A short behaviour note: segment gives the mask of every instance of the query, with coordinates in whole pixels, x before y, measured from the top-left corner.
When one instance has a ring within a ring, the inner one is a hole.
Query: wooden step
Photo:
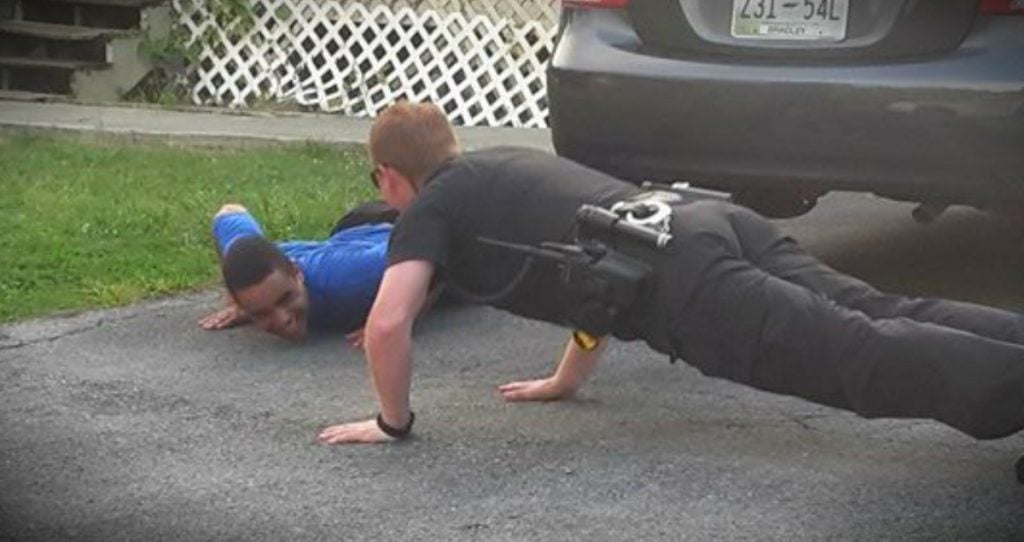
[[[108,63],[98,62],[79,61],[67,60],[56,60],[39,58],[17,57],[4,57],[0,56],[0,67],[40,69],[57,69],[66,70],[95,69],[107,67]]]
[[[143,8],[164,3],[164,0],[21,0],[27,3],[57,3],[101,6],[130,8]]]
[[[69,100],[69,96],[57,94],[24,91],[12,90],[0,90],[0,100],[26,102],[65,102]]]
[[[6,33],[52,40],[75,41],[88,41],[108,36],[113,37],[135,35],[139,32],[129,30],[97,28],[19,20],[0,21],[0,33]]]

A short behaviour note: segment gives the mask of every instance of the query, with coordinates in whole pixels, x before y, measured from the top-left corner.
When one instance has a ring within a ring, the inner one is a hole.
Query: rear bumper
[[[553,142],[558,153],[627,179],[686,180],[725,187],[795,183],[811,189],[844,189],[873,191],[899,197],[947,197],[955,201],[1013,196],[1024,199],[1024,43],[1024,17],[981,18],[960,48],[941,57],[867,65],[799,66],[665,58],[640,53],[640,41],[619,12],[584,10],[565,14],[565,26],[547,73]]]

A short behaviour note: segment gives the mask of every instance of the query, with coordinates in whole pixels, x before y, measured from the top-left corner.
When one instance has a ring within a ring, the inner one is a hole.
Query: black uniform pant
[[[999,438],[1024,429],[1024,316],[981,305],[938,299],[921,299],[882,293],[864,282],[835,271],[804,252],[794,241],[782,235],[771,223],[749,210],[722,203],[700,203],[681,207],[673,227],[680,258],[693,258],[692,275],[679,279],[696,281],[693,296],[676,316],[682,358],[707,374],[728,378],[766,390],[793,395],[853,411],[867,417],[911,417],[936,419],[977,438]]]

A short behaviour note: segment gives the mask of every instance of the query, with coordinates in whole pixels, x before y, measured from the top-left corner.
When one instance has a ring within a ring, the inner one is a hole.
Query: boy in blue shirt
[[[375,297],[386,263],[386,254],[391,228],[389,223],[363,224],[335,231],[326,241],[290,241],[275,244],[266,239],[259,224],[246,208],[237,204],[226,204],[214,215],[212,229],[220,258],[222,274],[229,296],[228,306],[200,320],[200,326],[208,330],[218,330],[249,322],[255,323],[260,329],[289,340],[297,341],[305,337],[310,327],[347,333],[355,343],[359,344],[359,333]]]

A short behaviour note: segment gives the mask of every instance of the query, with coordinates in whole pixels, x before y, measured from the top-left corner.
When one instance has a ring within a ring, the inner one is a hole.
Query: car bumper
[[[847,189],[873,191],[896,197],[964,200],[1024,195],[1024,21],[1024,17],[981,18],[961,48],[940,57],[843,66],[787,66],[658,57],[640,52],[641,42],[621,14],[613,11],[585,10],[566,14],[563,31],[547,73],[553,142],[558,153],[624,178],[692,181],[721,187],[793,184],[813,190]]]

